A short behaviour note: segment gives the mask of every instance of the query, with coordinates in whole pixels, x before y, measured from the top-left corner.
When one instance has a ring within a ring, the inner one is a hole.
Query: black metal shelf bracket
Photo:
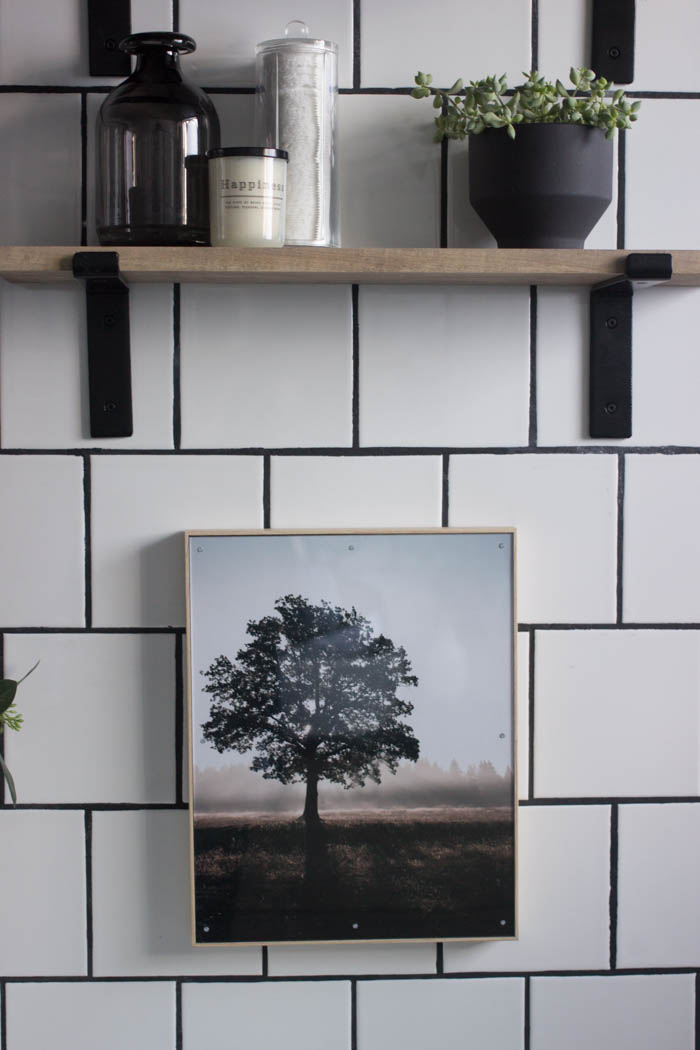
[[[634,78],[635,23],[636,7],[635,0],[593,0],[591,67],[597,75],[619,84],[630,84]]]
[[[90,436],[99,438],[132,436],[133,431],[131,384],[129,290],[119,274],[119,255],[115,252],[78,252],[73,255],[73,276],[85,282],[86,296],[90,419]]]
[[[672,277],[672,255],[668,253],[634,253],[626,258],[625,275],[594,286],[590,295],[590,374],[589,429],[591,438],[627,438],[632,436],[632,326],[633,318],[632,301],[635,287],[649,286],[667,281]]]
[[[131,0],[87,0],[89,53],[89,72],[91,76],[127,77],[131,70],[130,56],[118,49],[119,42],[131,33]]]

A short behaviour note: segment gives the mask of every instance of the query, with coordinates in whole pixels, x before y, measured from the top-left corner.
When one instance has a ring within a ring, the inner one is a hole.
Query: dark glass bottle
[[[130,77],[112,91],[101,106],[97,124],[97,235],[101,245],[205,245],[209,243],[208,185],[206,151],[219,145],[219,122],[214,106],[204,91],[184,80],[179,67],[179,54],[195,51],[196,43],[190,36],[166,32],[135,33],[121,41],[121,49],[137,56],[136,68]]]

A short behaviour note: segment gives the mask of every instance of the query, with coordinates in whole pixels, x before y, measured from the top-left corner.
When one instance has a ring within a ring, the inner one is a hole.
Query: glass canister
[[[292,245],[338,246],[340,242],[336,150],[337,44],[323,40],[311,39],[303,22],[293,21],[287,25],[284,37],[261,42],[256,49],[257,95],[257,128],[259,141],[266,146],[279,148],[289,153],[287,182],[286,244]]]
[[[190,36],[166,32],[135,33],[121,41],[121,49],[138,57],[133,74],[109,94],[100,108],[97,125],[97,234],[101,245],[207,245],[209,241],[207,150],[219,145],[219,122],[213,104],[204,91],[186,81],[179,68],[179,55],[194,52],[196,44]]]

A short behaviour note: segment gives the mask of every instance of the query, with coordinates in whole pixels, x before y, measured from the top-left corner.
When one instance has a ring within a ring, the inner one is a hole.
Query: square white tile
[[[122,78],[90,77],[89,69],[87,5],[79,5],[73,0],[30,0],[22,5],[7,3],[0,8],[0,65],[3,83],[29,85],[88,85],[117,84]],[[170,0],[133,0],[131,7],[131,31],[172,30],[172,5]]]
[[[71,289],[4,284],[0,291],[0,339],[3,347],[0,362],[0,402],[3,446],[7,448],[78,448],[82,447],[163,448],[173,447],[173,295],[171,286],[133,286],[130,291],[131,351],[134,436],[127,438],[100,439],[90,436],[85,291],[77,285]]]
[[[359,289],[360,384],[360,436],[363,446],[502,446],[527,444],[529,419],[529,289],[384,286]]]
[[[700,457],[692,455],[631,455],[626,458],[623,582],[624,619],[633,622],[700,622],[700,562],[697,556],[697,537],[700,524]]]
[[[531,986],[531,1035],[533,1050],[590,1050],[619,1050],[623,1047],[633,1047],[638,1050],[694,1050],[694,976],[685,974],[668,975],[556,978],[534,977]]]
[[[338,457],[273,457],[271,464],[271,524],[273,528],[338,528],[437,527],[441,522],[442,460],[436,456]]]
[[[524,981],[519,979],[442,980],[427,981],[398,981],[358,982],[358,1045],[365,1050],[423,1050],[427,1047],[438,1046],[443,1050],[461,1050],[470,1045],[481,1050],[522,1050],[524,1022]]]
[[[44,634],[40,635],[8,635],[5,640],[5,673],[18,679],[39,658],[42,663],[23,685],[18,696],[25,720],[22,732],[9,734],[5,743],[7,760],[22,788],[23,803],[167,803],[175,801],[175,641],[171,635],[76,635]]]
[[[538,0],[538,64],[540,72],[551,80],[559,77],[568,87],[569,83],[568,75],[571,67],[590,67],[591,61],[590,47],[592,23],[592,6],[585,0]]]
[[[440,219],[440,146],[433,142],[429,105],[425,111],[409,96],[347,96],[339,98],[338,152],[339,156],[341,242],[344,247],[385,247],[402,248],[435,247],[439,245]]]
[[[85,976],[87,963],[84,817],[82,812],[38,811],[12,810],[8,807],[0,813],[0,834],[3,846],[2,873],[3,893],[8,904],[0,912],[0,973],[11,975],[34,976]],[[22,784],[17,782],[18,800],[22,801]]]
[[[191,942],[191,903],[189,881],[189,830],[187,813],[175,811],[142,811],[138,812],[97,812],[93,818],[93,915],[94,971],[96,976],[134,976],[230,974],[256,975],[261,973],[261,953],[259,948],[249,947],[219,949],[193,948]]]
[[[491,3],[474,6],[455,5],[448,0],[438,0],[428,9],[417,3],[402,3],[398,0],[383,0],[379,3],[363,0],[361,8],[362,28],[362,87],[413,87],[416,71],[432,73],[435,85],[449,86],[459,77],[469,80],[504,72],[515,78],[530,65],[530,6],[515,0],[495,0]]]
[[[607,967],[609,954],[609,892],[610,812],[608,806],[589,806],[521,807],[519,812],[518,859],[519,941],[474,944],[445,943],[444,962],[446,971],[509,971],[567,969],[595,969]]]
[[[0,226],[3,244],[36,245],[62,245],[79,244],[81,228],[81,173],[80,100],[76,94],[5,93],[0,95],[0,132],[4,144],[2,171],[0,175]],[[52,13],[50,25],[55,21]]]
[[[672,967],[697,966],[700,959],[700,900],[697,889],[697,874],[700,867],[700,806],[692,803],[680,804],[667,803],[662,805],[628,805],[621,807],[619,821],[619,866],[617,963],[621,967]]]
[[[687,134],[700,118],[700,100],[647,100],[643,102],[638,123],[627,135],[626,178],[626,248],[652,250],[697,249],[700,242],[700,205],[695,174],[700,156],[700,151],[695,136]]]
[[[149,1050],[171,1050],[175,1043],[175,985],[167,982],[131,983],[63,983],[12,985],[7,998],[8,1043],[16,1050],[36,1050],[40,1047],[51,1046],[59,1050],[96,1050],[122,1050],[126,1047],[148,1046]]]
[[[143,456],[136,459],[126,456],[92,457],[92,525],[93,613],[95,626],[179,626],[185,622],[184,531],[190,528],[262,528],[262,465],[259,457],[187,456]]]
[[[268,968],[270,976],[375,974],[391,974],[434,973],[436,969],[437,948],[435,943],[388,943],[384,944],[347,944],[329,945],[271,946],[268,950]]]
[[[3,584],[0,596],[0,623],[7,627],[51,626],[75,627],[84,625],[84,562],[83,461],[80,457],[60,456],[5,456],[0,461],[0,490],[3,494],[3,511],[0,517],[0,578]]]
[[[346,287],[247,286],[225,287],[195,285],[183,287],[181,298],[181,343],[182,447],[221,447],[342,446],[352,443],[352,318],[350,289]]]
[[[601,622],[614,621],[616,578],[617,462],[614,456],[526,455],[453,455],[450,460],[450,526],[516,526],[518,531],[518,617],[521,622]]]
[[[695,394],[700,378],[700,367],[693,349],[693,334],[700,318],[700,290],[687,288],[638,290],[633,303],[633,364],[632,381],[633,435],[631,439],[589,438],[589,292],[583,290],[560,288],[540,288],[538,292],[537,353],[538,391],[538,443],[543,446],[570,444],[663,445],[694,446],[700,444],[700,421],[698,417]]]
[[[183,1050],[197,1050],[202,1047],[212,1050],[230,1050],[232,1033],[236,1032],[236,1042],[248,1050],[269,1050],[273,1047],[284,1046],[286,1050],[350,1050],[350,986],[348,982],[321,982],[304,983],[250,984],[242,983],[219,985],[215,983],[184,985],[182,997],[183,1025]]]
[[[268,39],[283,37],[285,28],[290,19],[301,18],[309,27],[309,37],[334,41],[338,46],[338,77],[341,88],[352,86],[353,8],[351,0],[308,0],[303,7],[295,10],[278,0],[269,0],[263,5],[235,8],[224,0],[208,0],[205,5],[192,0],[180,0],[180,27],[196,39],[199,48],[189,61],[197,83],[210,86],[255,86],[255,49],[257,44]]]
[[[535,748],[535,790],[538,797],[700,795],[700,632],[658,631],[537,632],[536,643]],[[673,761],[659,761],[660,756],[673,754]]]

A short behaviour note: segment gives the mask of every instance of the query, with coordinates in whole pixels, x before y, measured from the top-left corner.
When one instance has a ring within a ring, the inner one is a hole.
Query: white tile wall
[[[475,944],[446,943],[444,947],[445,970],[464,972],[511,972],[606,968],[609,955],[609,892],[610,810],[604,806],[560,806],[547,807],[520,807],[518,819],[518,883],[519,941]]]
[[[5,745],[8,762],[21,788],[22,802],[162,803],[175,802],[175,641],[171,635],[41,635],[9,635],[5,642],[5,669],[8,676],[18,678],[40,658],[40,667],[23,683],[19,697],[25,720],[22,732],[9,735]]]
[[[425,109],[409,96],[341,96],[339,100],[338,145],[340,180],[340,213],[342,246],[347,247],[437,247],[439,243],[440,221],[439,189],[440,183],[440,146],[434,143],[429,106]]]
[[[3,162],[0,174],[0,227],[3,244],[78,244],[80,240],[80,181],[81,177],[80,126],[80,100],[75,94],[2,93],[0,97],[0,137],[12,147],[3,149]]]
[[[360,357],[360,439],[364,446],[447,446],[527,444],[529,416],[529,289],[381,286],[361,288],[359,297]]]
[[[441,520],[442,464],[441,457],[303,457],[273,457],[271,465],[271,524],[273,528],[325,528],[438,527]]]
[[[98,439],[90,436],[88,390],[87,338],[85,318],[85,291],[76,283],[75,287],[57,289],[49,287],[4,284],[0,291],[0,337],[2,353],[0,364],[0,408],[2,415],[2,440],[5,448],[76,448],[81,447],[144,448],[173,448],[173,355],[172,288],[168,286],[133,286],[130,298],[131,350],[134,432],[131,438]]]
[[[450,526],[516,526],[518,531],[518,615],[520,622],[602,622],[615,620],[617,464],[614,456],[536,455],[455,455],[450,460]]]
[[[120,1050],[127,1046],[148,1046],[149,1050],[170,1050],[175,1044],[175,985],[163,982],[116,984],[64,984],[59,982],[50,984],[21,984],[12,986],[7,996],[7,1016],[8,1044],[15,1050],[36,1050],[40,1047],[50,1046],[60,1050]]]
[[[95,626],[163,626],[184,625],[184,531],[189,528],[257,528],[262,526],[262,464],[258,457],[235,458],[192,456],[130,457],[92,457],[92,493],[93,614]]]
[[[476,6],[456,5],[448,0],[436,0],[428,10],[423,5],[402,3],[398,0],[382,0],[381,4],[364,1],[361,8],[362,26],[362,87],[412,86],[417,70],[432,74],[436,85],[449,86],[459,77],[469,80],[504,72],[515,78],[530,65],[530,6],[515,0],[500,0]]]
[[[288,1050],[350,1050],[350,987],[348,982],[293,983],[285,984],[188,984],[183,987],[183,1050],[197,1050],[205,1046],[210,1050],[230,1050],[233,1032],[244,1033],[246,1050],[265,1050],[282,1045]]]
[[[637,1050],[692,1050],[694,1043],[694,975],[671,975],[562,978],[534,978],[531,985],[531,1044],[534,1050],[590,1050],[619,1050],[623,1047],[633,1047]]]
[[[387,943],[361,945],[352,944],[313,946],[271,946],[268,950],[268,973],[272,976],[371,974],[391,974],[434,973],[436,965],[436,944],[430,943]]]
[[[455,980],[358,982],[358,1045],[365,1050],[420,1050],[435,1045],[438,1038],[441,1050],[462,1050],[469,1045],[482,1050],[519,1050],[523,1049],[524,981],[516,979],[483,979],[479,980]]]
[[[700,562],[697,556],[697,537],[700,524],[700,458],[691,455],[663,456],[627,456],[625,488],[624,619],[633,622],[700,622]]]
[[[82,812],[12,811],[8,809],[0,813],[0,834],[2,842],[2,892],[5,903],[0,912],[0,973],[25,976],[77,976],[86,974],[86,913],[84,816]],[[22,784],[20,780],[17,784],[19,800],[22,801]]]
[[[582,67],[590,67],[591,62],[590,45],[592,18],[592,6],[585,0],[538,0],[538,68],[549,80],[558,77],[565,83],[569,84],[568,74],[571,66]]]
[[[93,911],[94,971],[97,976],[149,976],[187,974],[234,974],[255,975],[261,973],[261,953],[259,948],[249,947],[209,950],[192,947],[189,875],[188,815],[184,812],[162,811],[96,812],[93,819]]]
[[[84,622],[84,552],[83,463],[81,458],[52,456],[7,456],[0,459],[0,491],[2,495],[2,512],[0,516],[0,623],[4,626],[82,626]]]
[[[697,875],[700,865],[700,807],[695,804],[668,804],[659,805],[628,805],[621,807],[619,822],[619,885],[618,966],[625,967],[697,966],[700,959],[700,901],[697,890]]]
[[[688,134],[688,128],[694,126],[700,116],[700,100],[647,100],[643,104],[638,122],[627,136],[626,187],[626,246],[635,249],[697,249],[700,242],[700,207],[695,176],[697,164],[697,144],[694,136]]]
[[[352,318],[350,289],[346,286],[332,287],[257,286],[221,287],[197,285],[182,287],[181,318],[182,447],[347,446],[352,443]]]
[[[310,37],[330,40],[338,44],[339,85],[348,88],[352,83],[353,16],[352,0],[305,0],[304,4],[294,9],[280,0],[269,0],[263,5],[233,7],[225,0],[207,0],[206,5],[193,0],[180,0],[180,28],[197,39],[198,50],[187,63],[197,83],[210,86],[253,86],[255,82],[255,46],[263,40],[283,37],[285,27],[291,19],[300,19],[308,24]]]
[[[641,631],[537,632],[536,645],[535,728],[535,792],[544,797],[689,795],[700,794],[700,636],[697,632]],[[659,763],[659,755],[673,753],[673,762]]]

